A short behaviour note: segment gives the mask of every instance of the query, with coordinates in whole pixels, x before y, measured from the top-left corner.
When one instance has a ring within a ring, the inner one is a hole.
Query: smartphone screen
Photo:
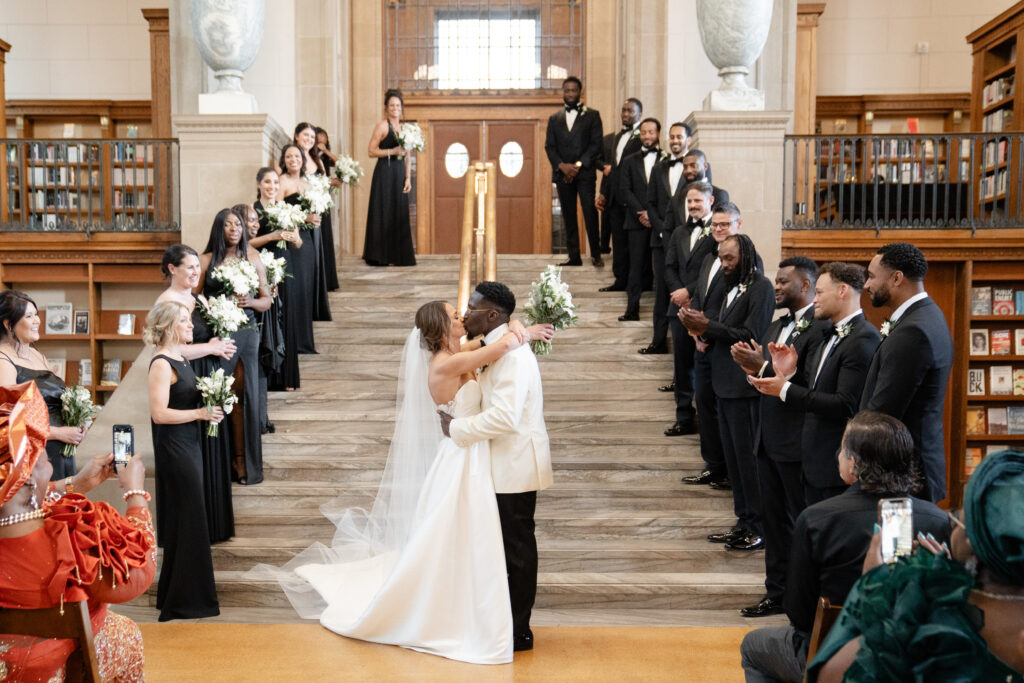
[[[880,500],[878,504],[879,510],[879,521],[881,540],[881,552],[883,561],[889,562],[897,557],[911,554],[913,539],[913,526],[912,503],[911,498],[892,498]]]
[[[113,438],[114,467],[116,472],[119,466],[122,467],[126,465],[134,454],[134,440],[133,427],[130,425],[114,425],[112,429]]]

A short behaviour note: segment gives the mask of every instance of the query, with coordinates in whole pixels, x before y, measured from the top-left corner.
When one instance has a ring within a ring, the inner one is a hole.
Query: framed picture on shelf
[[[968,372],[967,394],[970,396],[980,396],[985,394],[985,373],[983,368],[971,368]]]
[[[92,385],[92,368],[91,359],[87,358],[79,360],[79,377],[78,384],[87,387]]]
[[[1019,367],[1013,369],[1013,395],[1024,396],[1024,367]]]
[[[992,301],[992,315],[1011,316],[1016,314],[1015,307],[1015,299],[1014,290],[1010,288],[993,288]]]
[[[969,406],[966,411],[966,433],[969,435],[982,435],[986,433],[986,415],[984,407],[973,406]]]
[[[74,324],[74,333],[77,335],[88,335],[89,333],[90,312],[87,310],[75,311]]]
[[[100,385],[103,386],[118,386],[121,378],[121,373],[122,361],[119,359],[104,360]]]
[[[1007,407],[1007,424],[1008,434],[1015,435],[1024,435],[1024,406],[1017,405]]]
[[[989,334],[987,329],[979,328],[972,328],[970,331],[970,355],[975,356],[985,356],[989,355]]]
[[[997,407],[989,407],[987,411],[988,434],[1004,435],[1008,433],[1007,414],[1007,409],[1004,405]]]
[[[47,363],[49,370],[63,381],[66,379],[66,359],[48,358]]]
[[[1011,333],[1009,329],[1003,330],[992,330],[990,333],[990,355],[1010,355],[1011,351]]]
[[[45,334],[50,335],[63,335],[72,333],[73,307],[71,303],[53,303],[46,306]]]
[[[135,319],[135,315],[128,313],[119,314],[117,334],[120,335],[134,335]]]
[[[992,288],[987,286],[985,287],[971,287],[971,314],[977,316],[992,315]]]
[[[989,393],[993,395],[1012,395],[1012,378],[1013,372],[1011,366],[1000,366],[990,366],[989,389]]]
[[[1019,328],[1014,330],[1014,355],[1024,355],[1024,329]]]
[[[965,474],[971,474],[980,462],[983,456],[981,447],[967,447],[965,455]]]

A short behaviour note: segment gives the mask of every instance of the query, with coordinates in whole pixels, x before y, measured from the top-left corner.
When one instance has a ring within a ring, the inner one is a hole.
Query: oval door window
[[[514,141],[509,141],[504,144],[501,149],[499,155],[499,165],[502,173],[508,177],[515,177],[521,172],[523,165],[523,151],[520,145]]]
[[[467,147],[461,143],[455,142],[448,147],[445,157],[445,167],[448,174],[453,178],[460,178],[465,175],[469,164],[469,155]]]

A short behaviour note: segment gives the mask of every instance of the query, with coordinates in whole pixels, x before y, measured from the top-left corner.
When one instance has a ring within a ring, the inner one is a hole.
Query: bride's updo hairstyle
[[[451,326],[451,321],[446,309],[446,301],[431,301],[421,306],[418,310],[415,317],[415,325],[421,333],[421,344],[433,354],[442,349],[447,348],[447,341]]]

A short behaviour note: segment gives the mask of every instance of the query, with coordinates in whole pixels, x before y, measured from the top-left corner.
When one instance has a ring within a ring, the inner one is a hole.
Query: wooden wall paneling
[[[793,126],[793,135],[808,135],[814,133],[816,100],[817,94],[817,44],[816,35],[819,19],[825,8],[825,3],[798,3],[797,8],[796,67],[795,96]]]

